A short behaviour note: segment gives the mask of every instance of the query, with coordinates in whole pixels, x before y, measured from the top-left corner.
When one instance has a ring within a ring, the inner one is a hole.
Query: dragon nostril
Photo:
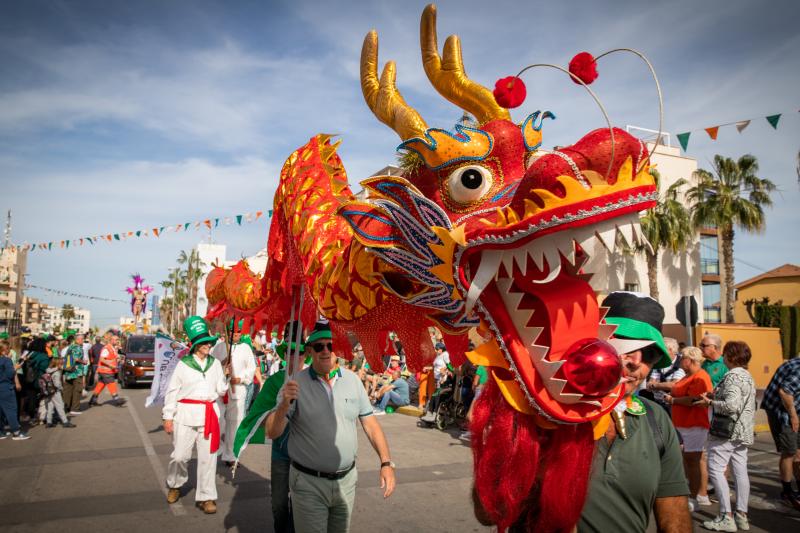
[[[606,341],[591,338],[587,338],[575,342],[566,352],[565,361],[562,367],[565,376],[571,386],[584,395],[595,397],[604,396],[613,390],[618,384],[622,375],[622,363],[615,349]]]

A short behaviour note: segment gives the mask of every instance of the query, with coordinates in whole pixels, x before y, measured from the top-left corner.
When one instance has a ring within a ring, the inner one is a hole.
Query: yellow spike
[[[519,218],[517,214],[513,208],[509,206],[506,211],[507,220],[509,225],[518,223],[519,222]]]
[[[633,166],[632,159],[629,155],[621,166],[618,172],[617,179],[617,184],[624,183],[629,183],[633,181]]]
[[[496,223],[496,227],[504,227],[508,225],[505,214],[503,212],[502,208],[497,208],[496,211],[497,219]]]
[[[477,366],[483,366],[487,367],[492,366],[507,369],[509,369],[509,365],[503,356],[495,339],[492,339],[487,342],[475,348],[475,350],[466,353],[467,358]]]
[[[527,414],[532,414],[536,413],[535,409],[529,404],[518,384],[513,380],[501,380],[493,370],[492,372],[492,376],[495,380],[502,394],[511,407],[520,412]]]
[[[524,201],[524,210],[525,208],[524,217],[527,218],[537,213],[540,209],[538,205],[532,200],[526,198]]]
[[[609,413],[605,415],[592,421],[593,428],[593,432],[594,440],[598,440],[604,436],[608,428],[611,421],[611,417]]]

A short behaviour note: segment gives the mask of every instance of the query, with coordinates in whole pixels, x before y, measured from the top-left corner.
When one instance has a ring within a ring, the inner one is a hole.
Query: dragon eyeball
[[[453,201],[462,204],[467,204],[479,201],[492,187],[493,183],[492,171],[480,165],[467,165],[456,169],[448,176],[448,190]]]

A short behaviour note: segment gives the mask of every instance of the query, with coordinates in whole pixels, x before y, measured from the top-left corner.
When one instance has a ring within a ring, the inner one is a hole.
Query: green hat
[[[275,347],[275,351],[282,360],[286,359],[287,350],[291,352],[295,350],[295,342],[290,343],[282,342]],[[300,343],[299,348],[299,353],[303,354],[305,350],[305,345],[302,343]]]
[[[9,336],[8,332],[0,332],[0,339],[8,339],[9,337]]]
[[[218,337],[210,335],[207,324],[203,318],[199,316],[189,316],[183,323],[184,330],[192,346],[191,352],[194,352],[194,347],[202,343],[208,342],[213,343],[217,342]]]
[[[610,294],[605,298],[601,305],[609,308],[608,312],[605,317],[605,322],[617,326],[613,336],[609,341],[615,348],[620,355],[637,351],[652,345],[656,349],[649,361],[644,360],[654,368],[665,368],[672,364],[661,332],[664,316],[664,309],[657,301],[650,297],[639,293],[623,291],[618,291]],[[643,351],[643,360],[645,355]]]
[[[249,345],[252,349],[253,347],[252,340],[250,335],[248,334],[242,334],[240,338],[240,343],[243,343]]]
[[[309,345],[319,340],[326,339],[332,339],[332,334],[329,323],[326,321],[319,321],[315,324],[314,328],[306,340],[305,344]]]

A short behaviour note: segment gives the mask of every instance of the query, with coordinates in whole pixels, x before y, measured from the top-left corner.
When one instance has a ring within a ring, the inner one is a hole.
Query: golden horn
[[[508,110],[499,106],[488,89],[470,80],[464,70],[459,36],[453,35],[447,38],[444,48],[443,57],[439,57],[436,24],[436,6],[430,3],[425,9],[422,15],[420,29],[420,43],[424,68],[428,78],[436,90],[449,101],[464,110],[474,115],[481,125],[496,119],[510,120],[510,115]]]
[[[427,125],[418,112],[408,105],[400,94],[396,87],[396,71],[394,61],[389,61],[385,65],[379,81],[377,77],[378,43],[378,37],[376,31],[372,30],[365,37],[362,49],[360,70],[362,91],[367,104],[376,117],[391,128],[404,140],[424,135]]]

